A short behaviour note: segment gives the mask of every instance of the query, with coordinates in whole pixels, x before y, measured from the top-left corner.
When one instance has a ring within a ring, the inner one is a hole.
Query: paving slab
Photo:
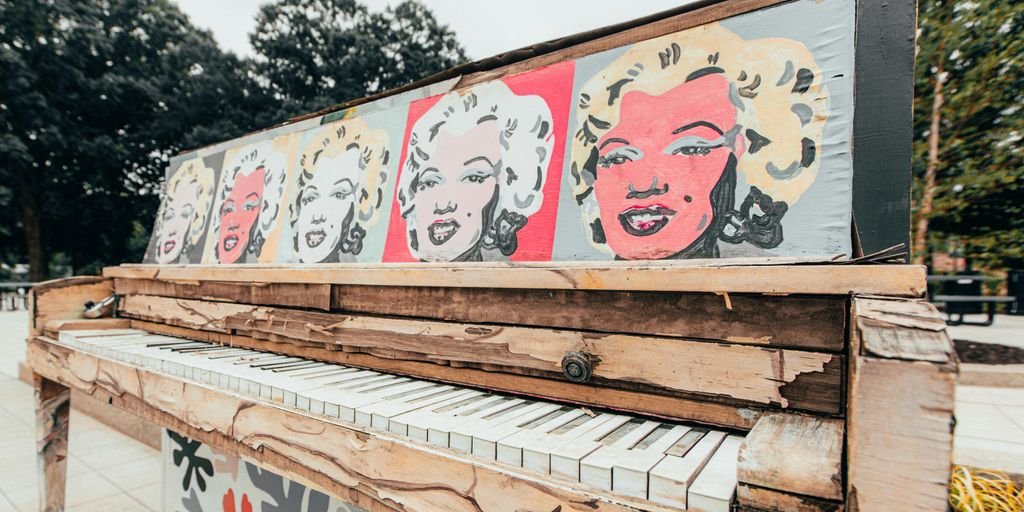
[[[948,326],[948,332],[953,339],[966,340],[982,343],[991,343],[1011,346],[1024,349],[1024,316],[1010,315],[996,315],[994,323],[990,326],[952,325]],[[985,315],[966,315],[967,321],[980,321],[984,319]]]

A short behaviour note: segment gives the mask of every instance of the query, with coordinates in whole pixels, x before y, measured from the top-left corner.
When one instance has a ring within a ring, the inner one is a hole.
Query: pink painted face
[[[454,134],[442,128],[438,135],[434,154],[418,177],[414,199],[417,237],[420,257],[425,261],[454,261],[478,249],[478,245],[490,221],[487,208],[495,199],[497,192],[497,171],[501,156],[497,122],[487,121],[473,127],[461,134]]]
[[[617,256],[627,259],[660,259],[670,257],[689,247],[712,225],[715,213],[710,194],[721,177],[730,155],[742,153],[742,146],[735,141],[736,109],[729,99],[729,83],[723,75],[708,75],[680,85],[656,97],[634,90],[622,97],[619,123],[598,142],[599,153],[594,190],[607,243]]]
[[[218,245],[218,260],[222,263],[235,263],[243,253],[248,245],[252,231],[259,215],[264,191],[265,168],[261,166],[248,175],[237,174],[234,184],[220,208],[220,221]]]

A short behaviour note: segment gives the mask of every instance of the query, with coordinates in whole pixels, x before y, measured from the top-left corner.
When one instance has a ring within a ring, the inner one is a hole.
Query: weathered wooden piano
[[[70,389],[76,389],[168,429],[369,510],[944,510],[951,455],[956,359],[942,319],[925,300],[925,268],[902,264],[888,248],[905,240],[907,231],[913,2],[759,1],[702,4],[471,64],[406,88],[181,156],[173,160],[146,262],[106,268],[101,277],[75,277],[35,286],[27,361],[35,375],[42,502],[48,510],[62,509]]]

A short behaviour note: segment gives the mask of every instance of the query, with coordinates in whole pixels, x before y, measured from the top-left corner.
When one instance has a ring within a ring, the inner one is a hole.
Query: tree
[[[1010,0],[923,0],[920,7],[915,114],[915,172],[916,226],[914,251],[921,262],[930,245],[944,237],[957,237],[964,241],[972,260],[989,269],[1024,265],[1024,204],[1021,199],[1024,170],[1020,142],[1024,135],[1024,115],[1020,107],[1024,102],[1024,74],[1021,69],[1024,52],[1024,4]]]
[[[414,1],[407,1],[380,13],[372,13],[356,0],[283,0],[262,7],[257,17],[256,31],[249,37],[256,54],[254,67],[257,79],[280,104],[280,109],[273,113],[279,120],[406,84],[465,61],[464,52],[451,31],[438,23],[428,9]]]
[[[288,0],[263,7],[252,39],[259,55],[254,63],[220,50],[209,32],[198,30],[170,0],[0,0],[0,121],[0,204],[9,214],[0,224],[0,241],[21,240],[16,251],[5,243],[0,258],[18,261],[27,256],[34,280],[45,280],[53,254],[64,254],[76,273],[92,272],[104,265],[139,260],[154,219],[158,192],[169,157],[183,150],[233,138],[319,108],[412,81],[461,61],[464,56],[452,33],[419,4],[408,2],[378,14],[351,0]]]
[[[12,228],[21,234],[34,281],[46,278],[51,254],[59,252],[69,255],[72,266],[84,271],[105,263],[136,259],[139,255],[126,253],[135,222],[151,223],[156,204],[155,196],[168,156],[184,148],[236,136],[253,127],[250,86],[235,57],[221,53],[209,33],[197,30],[175,6],[164,0],[115,0],[100,2],[13,0],[0,3],[0,74],[6,78],[0,86],[0,158],[6,163],[0,170],[0,181],[10,184],[21,222]]]

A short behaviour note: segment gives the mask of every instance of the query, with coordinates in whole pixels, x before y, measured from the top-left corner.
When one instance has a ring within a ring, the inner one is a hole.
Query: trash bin
[[[1015,298],[1016,300],[1008,305],[1008,313],[1012,315],[1024,315],[1024,269],[1017,269],[1008,271],[1007,280],[1007,295]]]
[[[963,279],[952,280],[943,282],[941,287],[943,295],[973,296],[982,296],[982,283],[980,278],[980,273],[973,271],[966,271],[955,274],[958,276],[963,276]],[[979,302],[951,302],[946,305],[946,312],[951,315],[978,314],[983,313],[983,304]]]

